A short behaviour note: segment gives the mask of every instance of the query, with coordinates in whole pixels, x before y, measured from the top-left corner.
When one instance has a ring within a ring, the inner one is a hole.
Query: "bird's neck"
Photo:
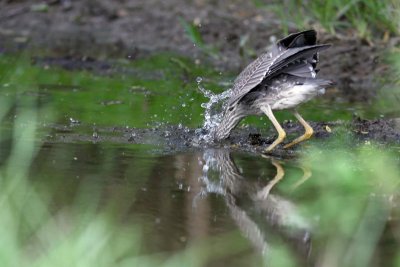
[[[237,114],[229,115],[224,115],[224,116],[221,122],[214,130],[214,140],[216,140],[216,141],[225,139],[229,137],[231,132],[238,124],[245,115],[243,114],[235,113]]]

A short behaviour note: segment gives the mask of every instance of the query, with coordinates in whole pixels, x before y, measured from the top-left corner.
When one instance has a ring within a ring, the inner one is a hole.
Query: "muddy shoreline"
[[[240,151],[254,153],[264,153],[264,150],[276,139],[276,134],[272,128],[268,130],[268,134],[261,134],[259,129],[252,127],[242,127],[233,131],[231,136],[226,140],[222,142],[214,144],[199,142],[196,132],[197,129],[175,126],[164,126],[146,129],[119,127],[106,127],[94,129],[83,125],[78,126],[74,125],[60,125],[54,124],[49,127],[50,133],[43,137],[42,141],[46,143],[74,143],[87,142],[98,143],[131,144],[141,144],[154,146],[154,149],[164,153],[174,153],[180,151],[186,151],[209,148],[228,148],[233,151]],[[314,129],[314,135],[311,139],[333,141],[336,139],[345,137],[349,146],[357,146],[363,144],[395,145],[400,144],[400,120],[393,119],[364,120],[356,117],[354,120],[347,122],[342,121],[332,122],[311,122],[310,124]],[[288,149],[283,149],[281,145],[269,154],[281,158],[290,158],[296,156],[301,151],[303,146],[307,146],[307,142]],[[298,136],[303,133],[303,129],[300,124],[291,122],[286,122],[282,124],[289,137],[285,140],[284,144],[289,142],[294,136]]]

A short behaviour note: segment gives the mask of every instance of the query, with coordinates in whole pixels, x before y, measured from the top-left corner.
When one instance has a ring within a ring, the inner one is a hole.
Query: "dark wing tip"
[[[312,30],[308,30],[295,33],[291,34],[284,38],[279,41],[278,40],[278,45],[282,46],[285,48],[291,48],[295,47],[308,46],[315,45],[317,40],[316,36],[317,34],[315,30],[311,29]]]

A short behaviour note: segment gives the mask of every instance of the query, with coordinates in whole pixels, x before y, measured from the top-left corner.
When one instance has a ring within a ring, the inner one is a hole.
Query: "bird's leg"
[[[298,143],[306,140],[310,138],[313,134],[313,130],[311,126],[305,121],[297,111],[294,111],[294,115],[302,125],[304,127],[305,131],[305,133],[301,136],[297,138],[288,144],[285,145],[284,148],[288,148]]]
[[[261,107],[261,109],[268,117],[273,124],[276,129],[278,133],[278,137],[277,138],[265,151],[265,152],[269,152],[273,149],[279,144],[283,141],[286,136],[286,134],[285,132],[279,123],[276,119],[274,115],[270,106],[269,105]]]

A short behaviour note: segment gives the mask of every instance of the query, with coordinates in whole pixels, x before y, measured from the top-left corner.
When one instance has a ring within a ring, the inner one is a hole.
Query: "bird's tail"
[[[325,87],[323,88],[331,87],[337,84],[335,82],[331,80],[321,79],[308,79],[304,82],[307,84],[307,83],[317,85],[320,87]]]
[[[314,30],[307,30],[300,32],[291,34],[284,38],[278,41],[277,45],[282,47],[285,49],[299,47],[316,45],[317,38],[316,37],[316,31]]]
[[[305,85],[309,84],[310,85],[316,89],[318,94],[321,95],[325,93],[326,89],[331,87],[335,85],[335,82],[331,80],[322,79],[308,78],[310,79],[306,79],[304,83]]]

